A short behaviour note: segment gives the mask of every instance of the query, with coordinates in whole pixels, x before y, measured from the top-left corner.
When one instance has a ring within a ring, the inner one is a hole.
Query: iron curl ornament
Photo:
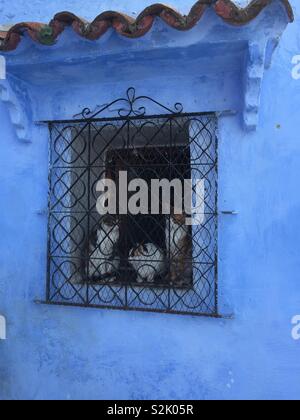
[[[141,117],[145,117],[147,114],[147,110],[145,105],[141,105],[142,102],[149,102],[156,106],[160,109],[160,113],[166,113],[178,115],[182,114],[184,109],[183,105],[179,102],[175,103],[173,109],[166,106],[162,104],[156,100],[148,96],[144,95],[137,96],[135,87],[130,87],[127,91],[125,97],[117,99],[108,104],[101,105],[97,106],[97,109],[93,110],[89,108],[84,108],[81,113],[74,115],[74,118],[82,117],[85,120],[92,120],[100,118],[107,111],[111,113],[116,113],[120,118]]]

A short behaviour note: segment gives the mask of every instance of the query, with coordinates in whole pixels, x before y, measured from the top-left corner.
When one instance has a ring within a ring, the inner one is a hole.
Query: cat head
[[[118,219],[116,215],[106,214],[101,219],[100,225],[106,226],[112,228],[118,224]]]
[[[159,247],[153,243],[147,243],[145,245],[144,243],[140,244],[131,250],[129,254],[129,258],[131,259],[138,258],[142,258],[140,257],[147,259],[157,257],[155,258],[160,259],[160,257],[161,251]]]
[[[180,225],[185,225],[187,217],[185,213],[177,214],[176,214],[174,210],[172,210],[170,215],[171,219],[175,224]]]
[[[118,219],[114,216],[108,215],[104,215],[101,219],[98,230],[98,242],[102,242],[105,238],[105,240],[109,240],[113,243],[115,243],[119,238],[119,230]]]
[[[139,245],[131,250],[129,254],[130,258],[139,257],[143,255],[148,252],[147,245],[141,244],[139,244]]]

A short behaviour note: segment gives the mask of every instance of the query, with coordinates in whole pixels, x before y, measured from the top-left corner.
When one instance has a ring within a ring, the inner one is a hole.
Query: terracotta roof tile
[[[155,19],[160,18],[168,25],[177,30],[185,31],[191,29],[197,24],[208,7],[212,7],[217,15],[229,24],[236,25],[245,25],[257,17],[265,7],[272,3],[275,0],[252,0],[250,4],[244,8],[237,7],[232,0],[199,0],[192,8],[190,12],[187,16],[181,14],[172,8],[162,4],[155,4],[144,9],[136,19],[118,12],[109,11],[102,13],[98,16],[90,23],[70,12],[63,12],[56,14],[49,24],[33,22],[25,22],[14,25],[9,28],[0,28],[0,50],[5,51],[11,51],[16,49],[21,40],[22,35],[26,32],[34,41],[46,45],[53,45],[59,36],[67,26],[71,26],[76,33],[89,40],[94,40],[98,39],[110,28],[114,28],[120,35],[131,38],[143,37],[151,28]],[[290,22],[294,20],[293,10],[288,0],[279,0],[283,4]]]

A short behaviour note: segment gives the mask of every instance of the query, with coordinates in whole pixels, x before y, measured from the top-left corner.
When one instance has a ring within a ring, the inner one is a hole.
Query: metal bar
[[[153,115],[148,115],[129,117],[118,117],[98,118],[76,119],[54,120],[50,120],[36,121],[37,124],[50,124],[48,123],[57,124],[71,124],[94,123],[112,122],[129,121],[147,120],[156,119],[165,119],[170,118],[170,114],[151,114]],[[172,114],[172,117],[180,118],[191,117],[211,116],[215,116],[219,111],[208,111],[210,112],[180,113],[176,114]],[[232,112],[230,111],[223,111],[226,112]]]
[[[197,317],[210,318],[230,320],[235,319],[233,314],[228,315],[224,315],[215,313],[208,314],[208,313],[176,311],[158,310],[146,308],[130,307],[114,306],[110,306],[89,304],[88,306],[85,304],[62,302],[45,301],[35,300],[34,303],[40,305],[56,306],[69,307],[76,307],[90,309],[102,309],[122,311],[140,312],[153,313],[157,313],[173,315],[193,316]]]
[[[51,281],[50,277],[51,275],[50,270],[51,272],[51,234],[50,223],[51,201],[52,179],[52,166],[51,168],[52,160],[52,126],[51,122],[48,126],[50,135],[50,138],[48,148],[48,157],[49,161],[48,174],[48,183],[49,187],[48,196],[48,214],[49,220],[47,230],[47,266],[46,289],[46,298],[48,302],[50,299],[50,295]]]
[[[215,216],[215,231],[216,229],[215,236],[216,240],[215,261],[215,293],[214,291],[215,297],[215,312],[219,314],[219,280],[218,276],[219,268],[219,251],[218,247],[219,241],[218,242],[219,229],[218,218],[219,217]],[[215,185],[216,192],[215,197],[215,210],[218,215],[219,199],[218,192],[219,186],[218,179],[219,167],[218,163],[219,161],[218,150],[219,144],[219,140],[217,134],[218,130],[217,129],[217,122],[216,120],[215,134],[214,132],[215,140],[215,149],[216,157],[215,170],[216,174]]]

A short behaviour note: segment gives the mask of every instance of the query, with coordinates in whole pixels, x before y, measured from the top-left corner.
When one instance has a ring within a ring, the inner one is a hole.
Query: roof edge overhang
[[[61,33],[68,27],[72,27],[75,33],[84,38],[91,41],[99,39],[111,28],[121,35],[128,38],[138,38],[143,36],[150,31],[156,18],[163,20],[166,24],[174,29],[181,31],[186,31],[192,29],[200,20],[207,8],[212,8],[215,12],[222,20],[231,25],[241,26],[249,23],[257,17],[267,6],[276,1],[280,2],[283,6],[286,12],[288,21],[293,23],[294,17],[293,9],[288,0],[252,0],[250,4],[243,8],[238,7],[232,0],[198,0],[187,15],[182,15],[174,9],[168,6],[161,4],[153,4],[142,11],[136,19],[120,12],[108,11],[102,13],[95,18],[91,23],[69,12],[63,12],[56,14],[49,24],[34,22],[22,22],[0,31],[0,51],[12,51],[16,49],[21,41],[23,35],[27,33],[34,41],[44,45],[53,45],[56,41]]]

